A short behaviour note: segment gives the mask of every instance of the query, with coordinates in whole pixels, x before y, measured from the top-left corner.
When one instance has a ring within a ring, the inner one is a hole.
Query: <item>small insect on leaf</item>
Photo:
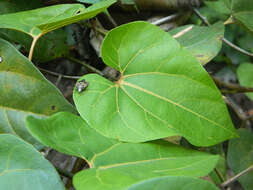
[[[79,93],[85,90],[88,86],[88,81],[87,83],[84,79],[82,80],[77,82],[76,87],[76,88]]]

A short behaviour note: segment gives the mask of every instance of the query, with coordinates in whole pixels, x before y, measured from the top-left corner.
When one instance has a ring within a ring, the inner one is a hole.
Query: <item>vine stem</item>
[[[227,88],[232,90],[223,91],[223,92],[230,93],[238,93],[253,92],[253,88],[250,88],[246,87],[231,83],[226,83],[216,77],[212,76],[211,76],[215,83],[220,87],[222,87],[222,86]]]
[[[178,17],[180,15],[178,14],[173,14],[171,15],[170,15],[166,17],[160,19],[153,22],[151,22],[151,24],[159,26],[160,25],[170,21]]]
[[[253,165],[251,165],[251,166],[239,173],[233,177],[222,183],[220,186],[223,188],[229,185],[243,175],[247,174],[249,171],[253,170]]]
[[[70,56],[67,56],[66,58],[73,62],[75,62],[84,66],[90,70],[102,76],[103,76],[103,73],[97,69],[88,64],[83,61],[81,61],[77,59]]]
[[[32,58],[35,46],[37,41],[41,36],[40,34],[39,36],[37,36],[33,37],[33,39],[30,49],[28,58],[31,62],[32,60]]]
[[[222,37],[221,40],[230,47],[236,50],[241,53],[251,57],[253,57],[253,54],[237,46],[226,39],[227,38]],[[193,11],[204,23],[205,24],[208,26],[212,26],[211,25],[207,19],[207,18],[202,15],[196,8],[193,8]]]
[[[60,77],[74,80],[77,80],[82,77],[80,76],[76,76],[62,75],[62,74],[51,71],[38,67],[37,66],[38,69],[46,73],[56,76]]]

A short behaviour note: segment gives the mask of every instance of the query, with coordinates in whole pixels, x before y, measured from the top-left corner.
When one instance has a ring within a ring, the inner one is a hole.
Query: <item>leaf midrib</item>
[[[169,99],[165,97],[163,97],[155,93],[148,90],[142,88],[134,84],[129,83],[125,81],[122,81],[121,84],[135,89],[147,94],[148,94],[157,98],[161,100],[163,100],[180,108],[188,112],[193,114],[194,115],[207,121],[210,123],[214,124],[216,126],[220,127],[226,131],[227,131],[233,135],[235,135],[234,133],[227,129],[225,127],[214,121],[209,119],[202,115],[180,104]]]

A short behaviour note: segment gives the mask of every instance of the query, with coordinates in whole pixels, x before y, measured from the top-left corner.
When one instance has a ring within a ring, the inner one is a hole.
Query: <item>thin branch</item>
[[[223,37],[221,40],[227,45],[232,48],[236,50],[241,53],[251,57],[253,57],[253,54],[237,46],[229,41]],[[193,12],[208,26],[211,26],[206,17],[205,17],[195,8],[193,8]]]
[[[224,87],[230,89],[226,91],[222,91],[224,92],[229,93],[240,93],[253,92],[253,88],[250,88],[246,87],[231,83],[226,83],[216,77],[212,76],[212,78],[216,84],[220,87]]]
[[[243,175],[247,174],[249,171],[253,170],[253,165],[251,165],[251,166],[239,173],[233,177],[224,182],[219,186],[224,187],[225,187],[229,185],[233,182],[237,180],[237,179]]]
[[[96,26],[94,26],[87,22],[82,22],[83,26],[93,29],[94,29],[102,35],[105,36],[108,32],[108,30],[107,30],[95,25]]]
[[[247,55],[251,57],[253,57],[253,54],[237,46],[226,39],[224,38],[222,38],[222,41],[229,46],[234,49],[243,54]]]
[[[225,179],[220,171],[215,167],[214,170],[218,177],[221,181],[221,182],[225,181]]]
[[[159,26],[160,25],[175,19],[177,17],[178,17],[179,14],[172,14],[174,15],[170,15],[166,17],[160,19],[153,22],[151,22],[151,24]]]
[[[248,118],[247,114],[245,113],[241,107],[234,102],[231,98],[227,97],[224,99],[224,100],[228,106],[230,106],[236,114],[242,121],[246,121]]]
[[[30,49],[28,58],[31,62],[33,54],[35,46],[37,41],[41,36],[40,34],[39,36],[37,36],[33,37],[33,39]]]
[[[65,75],[51,71],[38,67],[37,68],[43,72],[56,76],[60,77],[74,80],[77,80],[82,77],[80,76],[73,76]]]
[[[102,76],[103,76],[103,73],[97,69],[88,64],[83,61],[81,61],[75,58],[69,56],[67,57],[66,58],[73,62],[75,62],[84,66],[90,70]]]

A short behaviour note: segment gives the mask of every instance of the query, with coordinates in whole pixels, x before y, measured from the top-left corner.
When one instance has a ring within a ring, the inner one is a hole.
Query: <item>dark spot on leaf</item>
[[[81,13],[81,11],[79,10],[75,13],[76,15]]]
[[[56,110],[54,109],[56,108],[54,104],[52,107],[51,105],[51,109],[54,110]]]

